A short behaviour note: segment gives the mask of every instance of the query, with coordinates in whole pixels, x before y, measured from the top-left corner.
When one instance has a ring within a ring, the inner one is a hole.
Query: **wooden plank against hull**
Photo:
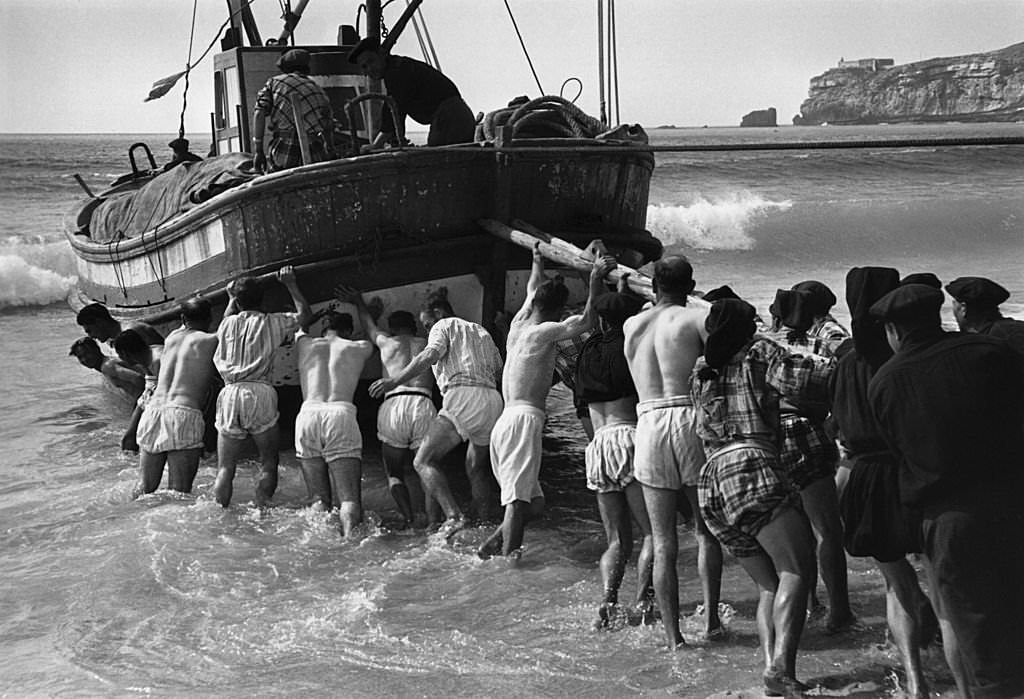
[[[593,259],[593,251],[581,249],[569,242],[551,235],[525,222],[518,220],[514,221],[516,227],[512,227],[494,219],[479,219],[480,225],[491,234],[521,247],[531,250],[538,244],[540,253],[547,259],[582,272],[589,272]],[[651,277],[643,272],[620,264],[608,274],[608,280],[616,284],[625,277],[627,286],[634,292],[652,302],[656,301]],[[708,303],[698,297],[690,296],[691,302],[698,307],[709,307]]]

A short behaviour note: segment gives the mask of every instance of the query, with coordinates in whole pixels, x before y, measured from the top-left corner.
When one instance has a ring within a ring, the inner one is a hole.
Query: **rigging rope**
[[[514,28],[539,91],[543,95],[545,92],[538,77],[531,58],[526,48],[525,43],[519,29],[508,0],[503,0]]]

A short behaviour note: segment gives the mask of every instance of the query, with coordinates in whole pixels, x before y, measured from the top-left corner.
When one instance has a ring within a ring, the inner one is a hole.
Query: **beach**
[[[684,620],[689,647],[673,654],[665,646],[661,627],[620,625],[609,633],[590,630],[602,592],[597,562],[605,542],[593,495],[584,488],[583,437],[563,387],[551,393],[541,478],[550,503],[547,517],[529,530],[520,568],[473,555],[489,528],[470,528],[449,542],[424,532],[390,532],[394,511],[375,449],[367,450],[363,491],[370,522],[356,541],[342,541],[330,516],[298,508],[306,492],[292,451],[284,453],[276,507],[263,515],[251,506],[253,461],[242,463],[232,506],[224,511],[210,498],[216,459],[204,457],[192,496],[160,492],[132,502],[137,458],[117,449],[131,407],[67,354],[80,332],[64,299],[75,276],[74,258],[60,232],[61,217],[81,195],[72,172],[97,189],[127,169],[126,148],[138,139],[162,146],[168,135],[0,135],[0,346],[6,362],[0,380],[8,405],[0,414],[0,532],[0,696],[283,696],[315,691],[347,696],[760,696],[760,665],[754,616],[756,589],[734,560],[727,558],[722,594],[727,640],[698,644],[696,619]],[[808,278],[826,282],[840,299],[834,314],[847,324],[843,279],[850,266],[887,265],[906,273],[932,271],[945,281],[970,274],[991,277],[1012,292],[1004,314],[1024,319],[1024,146],[994,147],[658,154],[646,226],[671,250],[691,257],[699,290],[727,283],[764,313],[776,290]],[[829,637],[820,618],[811,621],[801,643],[796,672],[822,696],[890,696],[896,687],[897,653],[886,643],[883,580],[870,561],[849,558],[851,603],[861,623],[853,632]],[[1020,124],[756,129],[670,129],[650,132],[653,144],[791,139],[920,138],[1023,134]],[[700,599],[694,542],[687,529],[679,562],[681,609],[691,615]],[[940,650],[925,655],[926,675],[939,696],[956,694]],[[633,596],[635,575],[628,569],[622,598]]]

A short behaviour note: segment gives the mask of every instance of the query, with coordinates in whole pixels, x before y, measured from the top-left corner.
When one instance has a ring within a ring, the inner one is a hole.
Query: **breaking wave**
[[[59,242],[45,243],[24,243],[7,240],[0,242],[0,309],[29,306],[41,306],[64,301],[76,280],[74,257],[67,245]]]
[[[698,196],[690,205],[650,205],[647,211],[647,228],[667,246],[682,244],[700,250],[750,250],[756,244],[751,232],[755,224],[770,213],[788,211],[792,206],[792,200],[774,201],[749,192],[740,192],[717,197]]]

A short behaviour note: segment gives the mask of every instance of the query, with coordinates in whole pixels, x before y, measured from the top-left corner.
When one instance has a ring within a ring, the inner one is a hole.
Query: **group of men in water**
[[[595,258],[582,313],[567,315],[568,291],[561,277],[546,279],[542,254],[535,250],[525,301],[506,329],[505,357],[484,327],[457,316],[443,291],[429,294],[418,315],[428,338],[418,337],[415,319],[407,310],[390,313],[387,332],[358,290],[339,285],[336,299],[354,306],[364,339],[356,339],[352,315],[327,311],[322,336],[306,334],[314,317],[288,266],[278,272],[296,311],[263,312],[263,283],[247,277],[228,284],[225,315],[214,331],[210,302],[194,298],[181,305],[181,326],[164,338],[143,323],[124,329],[97,303],[82,309],[77,319],[88,335],[71,346],[80,362],[141,397],[123,446],[140,448],[140,493],[157,489],[166,464],[169,488],[190,492],[204,445],[204,413],[215,412],[218,464],[212,495],[227,507],[242,445],[251,436],[261,456],[255,502],[266,506],[277,488],[279,451],[277,396],[269,378],[275,350],[290,338],[294,342],[304,400],[295,423],[295,449],[312,506],[337,511],[346,537],[361,521],[362,440],[352,399],[366,362],[379,348],[384,374],[368,391],[382,400],[376,424],[390,490],[406,525],[421,512],[450,535],[468,521],[442,466],[446,455],[464,441],[473,515],[484,522],[492,517],[492,483],[498,484],[504,519],[478,553],[519,559],[527,523],[542,512],[541,443],[547,397],[560,353],[568,343],[579,350],[575,360],[556,368],[570,380],[592,436],[586,450],[586,483],[595,492],[609,543],[599,565],[605,590],[595,626],[604,627],[622,613],[617,596],[633,544],[632,520],[643,531],[635,611],[653,620],[655,602],[670,645],[685,646],[679,622],[677,517],[682,497],[693,515],[704,604],[703,635],[709,641],[726,636],[718,611],[724,545],[759,587],[758,618],[766,693],[794,695],[806,689],[796,678],[797,649],[820,568],[830,602],[826,629],[837,634],[856,622],[848,600],[845,554],[875,557],[886,581],[887,615],[912,697],[928,696],[919,653],[940,632],[948,663],[963,696],[1018,696],[1024,689],[1024,595],[1020,591],[1024,518],[1016,499],[1024,472],[1024,323],[1000,316],[1007,291],[987,278],[962,277],[946,285],[960,333],[941,328],[942,285],[932,274],[900,279],[896,269],[855,267],[846,278],[853,333],[842,328],[829,313],[837,298],[821,282],[808,281],[777,293],[768,325],[726,285],[697,297],[691,264],[679,255],[662,259],[653,268],[654,302],[647,304],[620,282],[617,292],[605,291],[612,257]],[[921,553],[931,595],[925,595],[907,555]],[[223,382],[214,411],[207,409],[215,376]],[[410,490],[410,462],[422,485],[423,500]],[[119,358],[105,357],[94,341],[112,342]],[[431,399],[435,383],[443,399],[439,412]]]

